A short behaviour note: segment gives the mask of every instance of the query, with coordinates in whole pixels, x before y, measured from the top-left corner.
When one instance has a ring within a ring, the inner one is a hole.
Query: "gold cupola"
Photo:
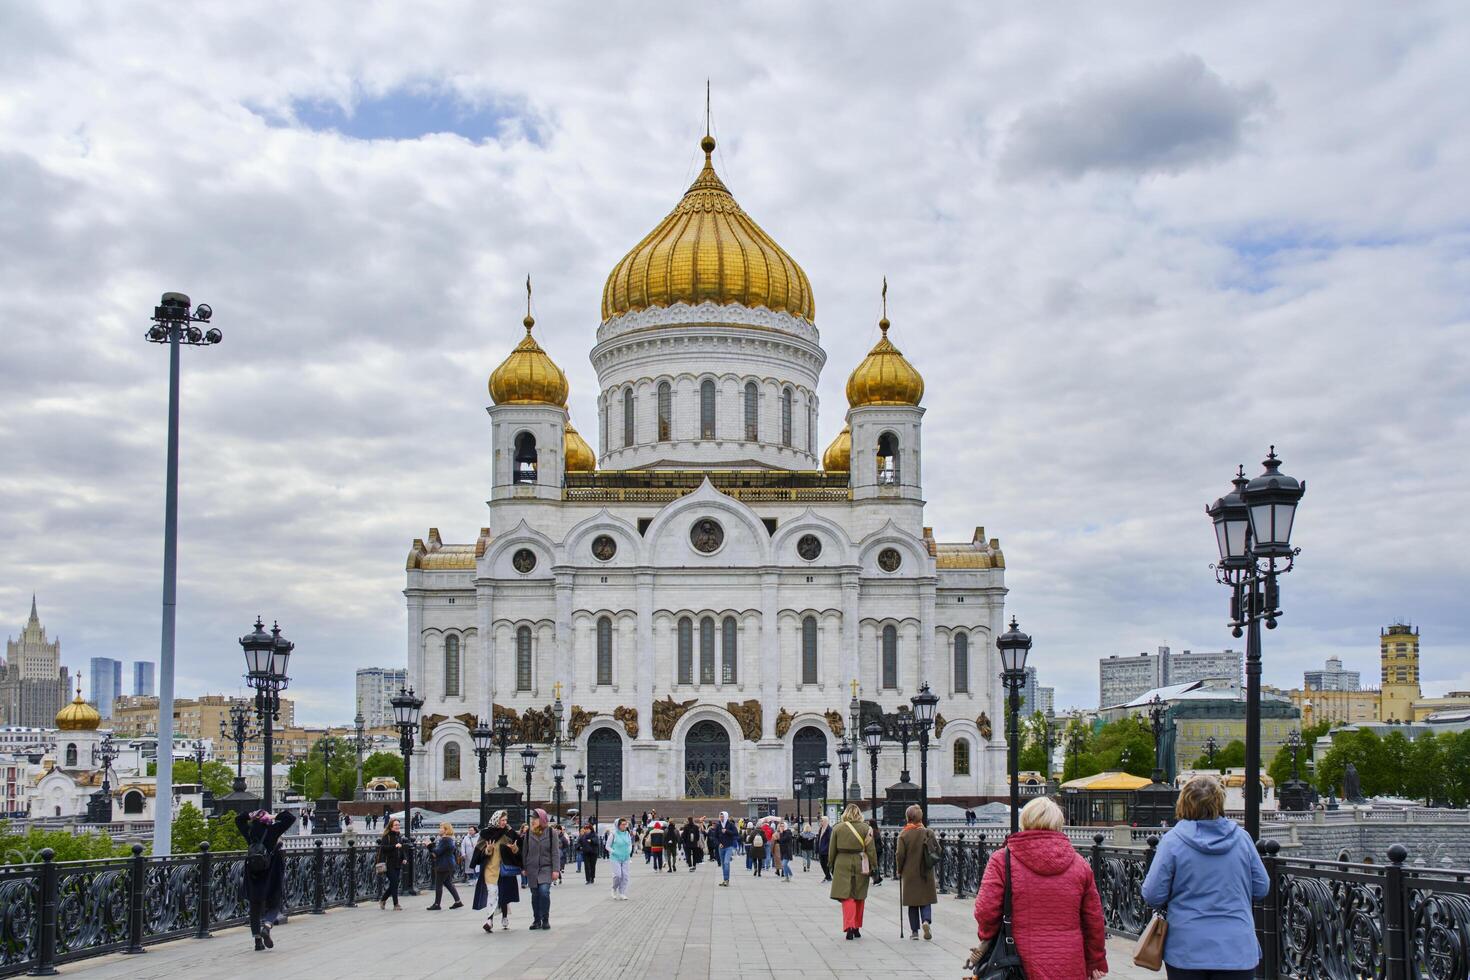
[[[590,446],[574,427],[569,418],[564,427],[564,467],[566,473],[590,473],[596,469],[596,458]]]
[[[851,407],[870,405],[919,405],[924,392],[924,381],[920,374],[888,339],[889,321],[885,316],[878,322],[883,335],[866,357],[851,374],[846,384],[846,394]]]
[[[495,404],[547,404],[565,408],[569,392],[569,386],[565,374],[549,357],[532,336],[534,320],[528,312],[523,321],[527,334],[505,360],[491,373],[488,386],[490,394]]]
[[[62,708],[55,716],[55,724],[58,729],[64,731],[94,731],[99,728],[101,719],[98,710],[83,700],[79,688],[74,700]]]
[[[851,431],[849,425],[845,424],[841,430],[824,452],[822,460],[823,470],[830,472],[848,472],[850,468],[851,446]]]
[[[815,318],[811,284],[802,268],[742,210],[713,168],[711,157],[716,141],[707,133],[700,144],[705,156],[703,168],[676,208],[616,264],[606,280],[601,308],[604,321],[631,311],[682,304],[696,305],[707,301],[786,312],[811,322]]]

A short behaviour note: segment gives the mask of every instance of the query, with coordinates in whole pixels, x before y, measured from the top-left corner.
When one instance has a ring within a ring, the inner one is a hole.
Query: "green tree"
[[[387,776],[395,779],[401,784],[404,776],[403,761],[400,755],[384,752],[375,752],[364,758],[363,769],[364,782],[378,776]]]
[[[224,814],[209,819],[209,838],[211,845],[211,850],[216,852],[233,851],[242,851],[246,849],[246,843],[236,827],[233,814]]]
[[[1152,731],[1147,723],[1138,714],[1106,724],[1093,739],[1092,756],[1099,767],[1097,771],[1124,771],[1134,775],[1149,777],[1153,771],[1155,759]]]
[[[1092,752],[1094,737],[1092,727],[1076,717],[1068,720],[1060,736],[1062,747],[1064,751],[1063,782],[1095,774],[1102,771]]]
[[[219,760],[207,760],[203,768],[203,786],[217,797],[230,793],[234,777],[234,769]],[[191,759],[180,759],[175,761],[173,769],[173,780],[175,785],[200,783],[199,769],[195,761]],[[147,766],[147,775],[156,776],[157,762],[150,762]]]
[[[171,847],[174,854],[185,854],[197,852],[201,841],[209,839],[210,831],[209,825],[202,811],[190,802],[186,802],[179,809],[173,820],[171,830]]]
[[[1361,729],[1338,736],[1317,766],[1316,785],[1321,793],[1341,793],[1347,763],[1353,763],[1358,772],[1362,791],[1366,796],[1394,791],[1383,787],[1397,785],[1398,777],[1385,772],[1385,756],[1382,741],[1373,730]]]
[[[0,858],[6,864],[21,864],[37,862],[43,849],[50,848],[54,851],[56,861],[92,860],[131,855],[131,845],[113,841],[108,834],[54,830],[49,831],[32,828],[23,833],[13,832],[8,823],[0,821]]]
[[[1043,773],[1044,777],[1050,778],[1050,767],[1045,748],[1047,720],[1042,712],[1038,711],[1022,721],[1023,745],[1019,761],[1019,770]]]
[[[1453,806],[1463,807],[1470,803],[1470,730],[1452,734],[1446,733],[1443,737],[1442,755],[1444,760],[1443,780],[1444,792],[1447,799]]]
[[[1405,795],[1422,800],[1427,804],[1447,798],[1449,764],[1445,754],[1446,743],[1453,745],[1452,736],[1442,740],[1433,731],[1422,735],[1413,742],[1410,761],[1405,775],[1403,791]]]

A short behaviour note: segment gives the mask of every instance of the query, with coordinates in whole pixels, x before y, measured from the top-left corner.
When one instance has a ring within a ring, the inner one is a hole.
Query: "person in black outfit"
[[[426,909],[432,911],[441,910],[442,892],[446,887],[454,900],[453,909],[461,908],[463,904],[454,885],[454,878],[458,868],[458,848],[452,825],[447,822],[441,822],[439,836],[425,845],[430,858],[435,892],[433,904]]]
[[[264,850],[266,863],[263,869],[251,869],[252,860],[247,856],[244,872],[244,884],[249,906],[249,920],[256,951],[274,947],[270,930],[277,920],[282,906],[285,868],[284,857],[278,845],[279,838],[294,824],[295,815],[287,810],[273,816],[263,809],[250,814],[236,813],[236,824],[249,849]]]
[[[404,855],[402,838],[399,818],[391,818],[377,845],[376,864],[383,866],[385,878],[385,888],[380,898],[380,909],[385,909],[390,896],[395,910],[399,910],[399,891],[401,880],[401,872]]]
[[[597,861],[600,856],[602,847],[597,835],[595,825],[589,822],[584,827],[582,832],[579,836],[576,845],[581,855],[583,872],[585,877],[585,883],[592,885],[595,881],[595,870]]]

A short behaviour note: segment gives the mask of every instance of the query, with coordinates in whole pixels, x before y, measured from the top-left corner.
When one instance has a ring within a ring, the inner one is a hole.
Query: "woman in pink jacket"
[[[1084,860],[1061,830],[1065,818],[1057,805],[1043,796],[1028,803],[1020,814],[1021,831],[1008,838],[1012,873],[1013,935],[1028,980],[1097,980],[1107,974],[1103,912],[1090,865]],[[974,909],[982,941],[995,938],[1001,922],[1006,863],[1003,849],[991,854]]]

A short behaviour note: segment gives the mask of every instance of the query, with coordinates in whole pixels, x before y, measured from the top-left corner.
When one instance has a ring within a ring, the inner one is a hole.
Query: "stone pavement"
[[[612,902],[608,862],[600,862],[597,884],[588,886],[570,867],[566,883],[553,888],[550,932],[530,932],[528,899],[513,907],[510,932],[487,935],[481,929],[482,916],[468,908],[427,913],[428,897],[405,897],[403,912],[380,911],[375,903],[318,915],[297,915],[275,930],[276,949],[257,953],[245,928],[221,930],[208,940],[181,940],[154,946],[143,956],[116,955],[64,965],[60,973],[92,980],[221,980],[252,974],[273,980],[357,978],[461,980],[483,977],[596,980],[603,978],[791,978],[795,980],[932,977],[957,980],[974,935],[973,900],[940,896],[932,942],[898,939],[898,889],[892,880],[870,891],[862,938],[848,942],[842,935],[839,906],[828,898],[817,864],[787,885],[769,873],[757,880],[733,861],[731,888],[718,888],[719,870],[707,862],[694,872],[655,873],[635,855],[629,902]],[[1124,940],[1110,939],[1109,960],[1113,977],[1160,977],[1132,967]]]

